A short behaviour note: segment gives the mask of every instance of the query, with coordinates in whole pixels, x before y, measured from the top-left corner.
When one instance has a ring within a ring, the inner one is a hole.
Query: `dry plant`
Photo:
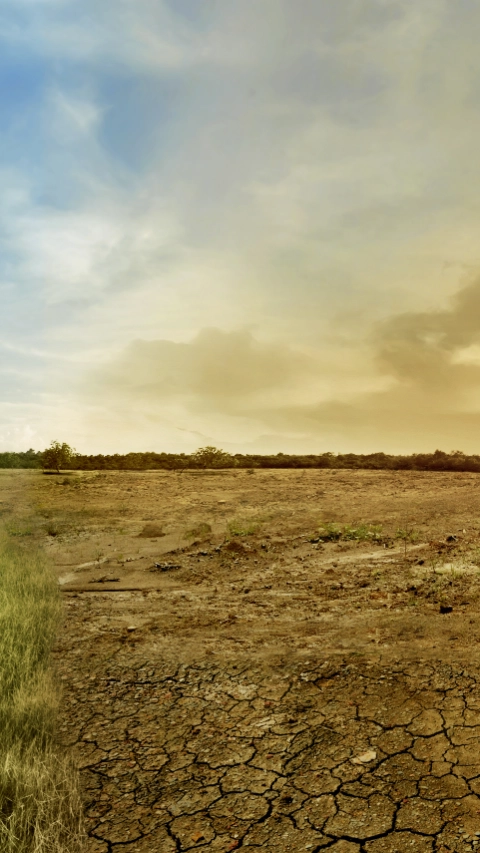
[[[81,801],[77,774],[69,759],[56,743],[55,736],[58,691],[51,672],[50,655],[61,612],[59,593],[54,577],[42,555],[32,549],[21,548],[1,539],[0,544],[0,848],[3,853],[75,853],[82,848]]]
[[[406,518],[404,518],[401,528],[398,528],[394,537],[403,541],[404,545],[404,560],[407,556],[407,548],[408,544],[412,544],[419,540],[419,534],[413,523]]]

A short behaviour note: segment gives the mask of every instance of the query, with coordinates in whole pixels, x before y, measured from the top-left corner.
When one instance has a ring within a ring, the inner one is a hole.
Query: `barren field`
[[[1,512],[8,532],[24,544],[42,542],[57,573],[65,605],[65,622],[55,650],[56,666],[64,688],[61,735],[82,768],[89,853],[168,853],[197,849],[219,853],[236,850],[387,853],[477,850],[480,842],[480,476],[472,474],[309,470],[311,471],[74,472],[47,477],[38,472],[1,471]]]

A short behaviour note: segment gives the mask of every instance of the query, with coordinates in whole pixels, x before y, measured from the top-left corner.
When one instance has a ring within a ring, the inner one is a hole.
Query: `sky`
[[[270,453],[480,451],[480,79],[478,72],[479,3],[471,0],[200,0],[0,0],[0,450],[42,449],[56,438],[84,453],[147,451],[189,452],[212,444],[229,451]]]

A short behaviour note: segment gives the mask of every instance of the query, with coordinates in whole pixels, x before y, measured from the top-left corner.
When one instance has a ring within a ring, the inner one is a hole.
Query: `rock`
[[[155,562],[154,567],[149,570],[153,572],[155,571],[159,571],[163,572],[176,569],[180,569],[182,565],[178,564],[171,563],[165,562],[167,563],[161,563]]]
[[[353,758],[351,761],[354,764],[366,764],[376,759],[377,755],[374,750],[369,750],[364,753]]]

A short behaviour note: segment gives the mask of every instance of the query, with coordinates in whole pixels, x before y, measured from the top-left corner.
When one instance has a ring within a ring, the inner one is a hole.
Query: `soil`
[[[55,649],[55,664],[63,686],[61,737],[81,767],[88,838],[85,853],[255,850],[390,853],[409,851],[463,851],[480,849],[480,477],[474,474],[367,471],[288,471],[122,472],[77,472],[47,477],[38,472],[0,472],[1,510],[8,534],[26,546],[35,541],[45,547],[57,575],[65,606],[64,624]],[[338,542],[325,539],[348,526]]]

